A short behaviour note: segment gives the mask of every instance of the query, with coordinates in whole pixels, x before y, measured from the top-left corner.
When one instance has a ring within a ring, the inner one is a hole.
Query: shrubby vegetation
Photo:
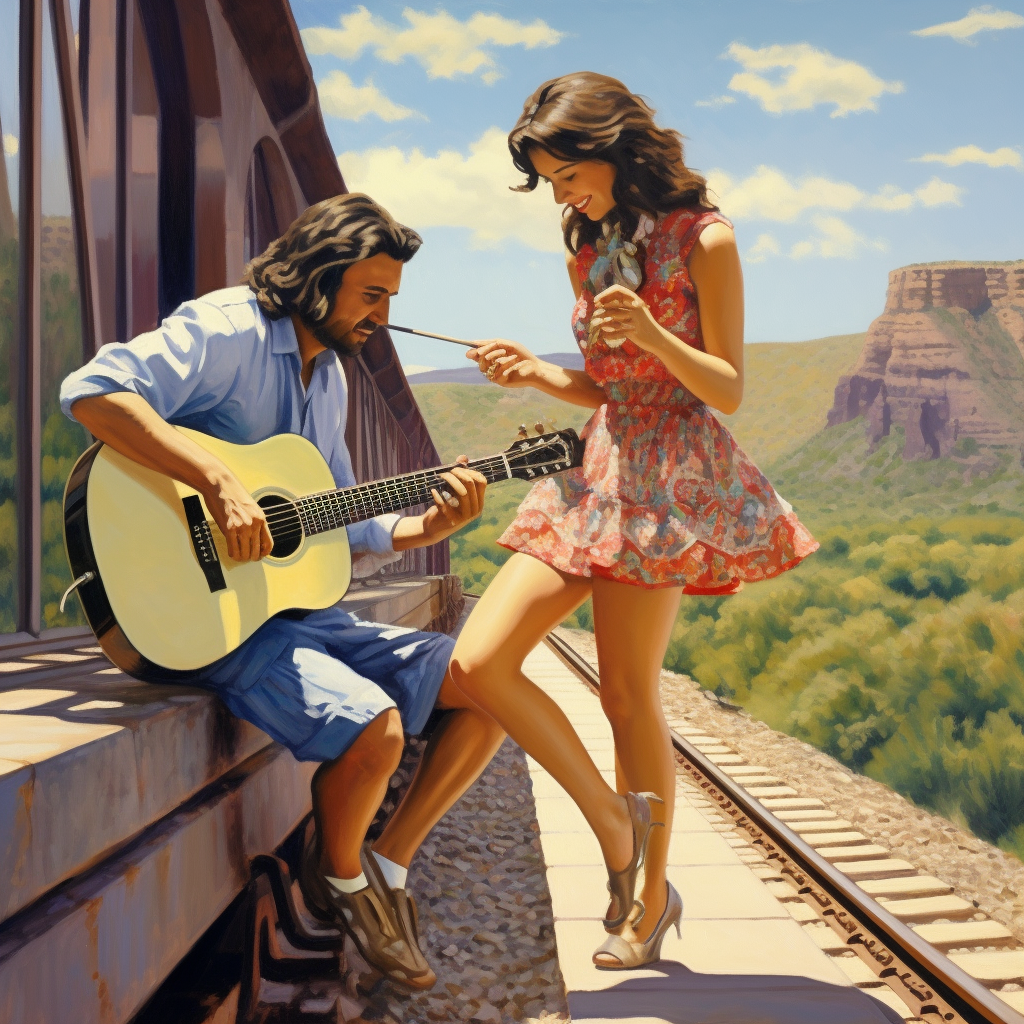
[[[1024,654],[1019,643],[1024,627],[1024,524],[1019,519],[963,519],[949,519],[940,530],[926,521],[823,532],[821,552],[781,579],[749,588],[735,598],[685,600],[666,658],[667,667],[689,674],[702,685],[742,704],[755,716],[826,751],[851,768],[883,781],[917,802],[963,822],[981,837],[1024,855]]]
[[[63,545],[62,503],[64,484],[79,454],[86,448],[86,431],[64,417],[59,410],[59,387],[63,377],[82,362],[80,307],[70,240],[69,218],[46,218],[44,228],[50,227],[53,244],[48,249],[42,277],[42,364],[41,373],[42,427],[41,501],[42,531],[42,614],[44,628],[85,624],[78,602],[70,602],[64,615],[59,612],[59,599],[71,580]],[[0,632],[15,630],[15,593],[17,569],[16,426],[10,388],[13,377],[12,351],[17,318],[17,240],[7,240],[0,248],[0,365],[4,372],[0,372]]]

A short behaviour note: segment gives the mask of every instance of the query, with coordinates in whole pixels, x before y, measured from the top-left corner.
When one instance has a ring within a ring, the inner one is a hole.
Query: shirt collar
[[[291,316],[287,315],[276,320],[270,321],[271,341],[271,350],[275,355],[282,354],[299,354],[299,348]]]

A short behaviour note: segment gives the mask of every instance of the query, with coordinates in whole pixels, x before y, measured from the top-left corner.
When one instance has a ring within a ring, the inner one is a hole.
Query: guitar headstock
[[[585,444],[572,428],[517,440],[505,450],[504,457],[513,476],[517,478],[530,481],[582,465]]]

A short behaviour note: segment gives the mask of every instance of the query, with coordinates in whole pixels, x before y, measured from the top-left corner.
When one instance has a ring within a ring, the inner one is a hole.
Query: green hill
[[[749,344],[745,350],[745,398],[736,415],[720,417],[755,462],[766,465],[797,448],[824,427],[838,378],[852,368],[863,346],[865,334],[851,334],[795,343]],[[473,457],[488,454],[510,445],[520,424],[526,424],[532,433],[534,422],[543,421],[546,428],[583,427],[591,412],[548,397],[532,389],[503,390],[494,385],[424,384],[412,388],[443,460],[465,453]]]
[[[743,448],[759,466],[768,465],[797,448],[824,427],[839,377],[853,368],[863,347],[866,334],[832,336],[807,342],[750,344],[745,347],[744,398],[739,410],[731,416],[717,414]]]
[[[593,411],[559,401],[530,388],[508,390],[492,385],[438,383],[413,386],[413,391],[442,459],[447,462],[462,454],[475,458],[489,455],[506,448],[516,439],[519,426],[524,423],[533,435],[535,422],[543,422],[545,430],[571,427],[580,430]]]

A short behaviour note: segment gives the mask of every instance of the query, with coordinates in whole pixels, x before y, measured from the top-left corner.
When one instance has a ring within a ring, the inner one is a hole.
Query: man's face
[[[324,322],[310,329],[317,341],[340,355],[357,355],[368,338],[378,326],[388,322],[390,297],[398,293],[403,263],[385,254],[381,253],[350,266],[345,271],[331,311]]]

